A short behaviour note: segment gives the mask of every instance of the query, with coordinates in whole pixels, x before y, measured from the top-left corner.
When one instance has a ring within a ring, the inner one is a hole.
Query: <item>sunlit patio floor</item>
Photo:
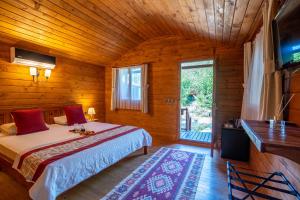
[[[182,139],[186,140],[190,140],[194,141],[210,143],[211,141],[211,131],[207,131],[205,130],[201,131],[193,130],[188,131],[184,130],[181,130],[180,137]]]

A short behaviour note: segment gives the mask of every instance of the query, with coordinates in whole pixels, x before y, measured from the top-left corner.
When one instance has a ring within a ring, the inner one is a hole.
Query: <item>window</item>
[[[147,106],[147,91],[148,87],[147,80],[147,64],[123,68],[113,68],[112,95],[112,110],[118,109],[124,109],[141,110],[146,113],[148,109]]]
[[[119,88],[118,86],[120,96],[120,100],[136,101],[140,101],[141,99],[141,67],[133,67],[129,68],[119,69]]]

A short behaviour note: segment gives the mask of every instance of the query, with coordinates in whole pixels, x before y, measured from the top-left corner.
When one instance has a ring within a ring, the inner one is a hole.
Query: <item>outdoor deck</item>
[[[185,130],[181,130],[181,131],[180,135],[181,134],[180,138],[186,140],[190,140],[200,142],[205,142],[210,143],[211,141],[211,132],[201,132],[194,130],[187,131]]]
[[[202,116],[198,114],[193,113],[193,109],[189,109],[191,110],[190,112],[188,108],[181,108],[181,119],[180,124],[181,130],[180,135],[180,139],[193,141],[200,142],[210,143],[212,138],[212,118],[209,116]]]

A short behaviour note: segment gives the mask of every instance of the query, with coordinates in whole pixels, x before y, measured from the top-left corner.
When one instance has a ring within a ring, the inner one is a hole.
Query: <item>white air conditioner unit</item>
[[[29,66],[32,67],[43,68],[50,69],[54,69],[56,65],[56,58],[52,56],[45,55],[30,51],[18,48],[12,47],[11,48],[11,63],[12,63]]]

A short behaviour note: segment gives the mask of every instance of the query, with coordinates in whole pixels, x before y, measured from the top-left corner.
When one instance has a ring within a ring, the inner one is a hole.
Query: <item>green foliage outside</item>
[[[181,71],[181,106],[184,107],[190,106],[193,104],[197,109],[199,113],[203,113],[203,109],[209,111],[207,110],[211,110],[213,93],[213,68],[211,67],[205,67],[207,68],[186,69]]]

